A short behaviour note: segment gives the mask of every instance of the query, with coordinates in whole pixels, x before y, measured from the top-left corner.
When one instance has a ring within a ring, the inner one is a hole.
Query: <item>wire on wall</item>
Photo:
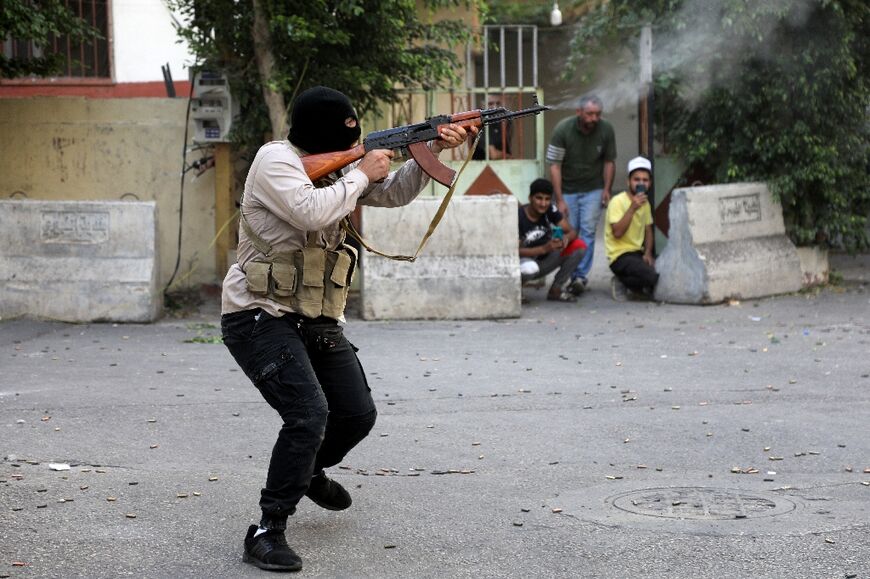
[[[176,260],[173,272],[169,280],[164,289],[164,294],[166,293],[173,282],[178,272],[181,258],[183,217],[185,176],[187,171],[186,159],[187,155],[187,144],[189,132],[189,123],[194,83],[191,82],[185,119],[185,125],[184,138],[182,150],[182,168],[180,180],[179,211],[179,218],[177,242],[177,253]]]

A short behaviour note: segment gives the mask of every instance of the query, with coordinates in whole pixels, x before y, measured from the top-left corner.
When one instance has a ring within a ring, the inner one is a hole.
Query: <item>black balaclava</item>
[[[317,86],[304,91],[294,100],[291,118],[290,141],[308,153],[315,154],[349,149],[360,137],[361,131],[356,113],[348,97],[339,91],[327,87]],[[357,121],[353,128],[346,126],[345,120],[350,117]]]

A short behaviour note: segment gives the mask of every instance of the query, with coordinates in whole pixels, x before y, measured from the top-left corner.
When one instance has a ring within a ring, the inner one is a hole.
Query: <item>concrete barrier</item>
[[[718,303],[730,298],[754,298],[797,291],[801,289],[802,273],[796,248],[786,236],[781,208],[765,185],[760,182],[675,189],[672,193],[669,212],[670,226],[668,244],[657,260],[656,267],[661,276],[655,294],[657,300],[678,303],[701,304]]]
[[[459,197],[452,200],[440,224],[416,262],[410,263],[390,260],[365,251],[362,260],[362,317],[371,320],[404,319],[479,319],[517,317],[521,315],[521,294],[518,251],[518,202],[514,196],[497,195],[482,197]],[[442,200],[424,197],[405,207],[391,209],[363,207],[362,220],[364,235],[372,246],[384,252],[412,254]]]
[[[158,253],[161,259],[160,280],[168,282],[175,266],[178,246],[180,152],[185,130],[186,98],[94,98],[46,96],[42,97],[0,98],[0,157],[0,199],[10,198],[49,201],[156,201],[158,210]],[[215,235],[215,171],[210,170],[195,179],[191,171],[185,181],[181,261],[186,285],[193,287],[220,282],[225,272],[216,272],[214,254],[210,244]],[[189,163],[199,157],[199,153],[188,153]],[[235,230],[234,221],[227,229]]]
[[[818,247],[798,247],[797,251],[801,266],[802,278],[802,284],[804,288],[808,288],[825,285],[829,282],[830,272],[830,267],[827,249]]]
[[[152,202],[84,202],[0,200],[0,315],[4,318],[27,316],[73,322],[109,321],[126,322],[149,322],[157,318],[162,308],[162,293],[158,287],[158,260],[156,241],[156,204]]]

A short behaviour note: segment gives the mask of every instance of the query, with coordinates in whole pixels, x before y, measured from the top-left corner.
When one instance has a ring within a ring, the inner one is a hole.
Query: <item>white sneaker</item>
[[[621,281],[614,275],[611,279],[611,294],[613,299],[618,302],[623,302],[627,301],[628,297],[628,293],[627,289]]]

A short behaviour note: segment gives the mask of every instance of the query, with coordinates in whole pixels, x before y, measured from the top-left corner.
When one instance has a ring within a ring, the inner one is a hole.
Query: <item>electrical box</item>
[[[207,71],[203,70],[195,73],[193,80],[193,89],[191,99],[191,117],[195,122],[194,142],[202,143],[228,142],[233,118],[233,102],[227,77],[217,71]]]

